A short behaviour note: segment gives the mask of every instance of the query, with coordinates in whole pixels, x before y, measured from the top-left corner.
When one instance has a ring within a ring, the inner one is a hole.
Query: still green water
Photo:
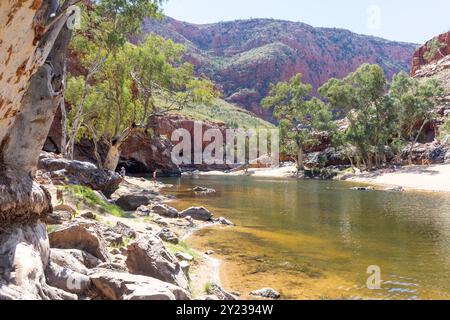
[[[221,272],[223,284],[227,289],[241,292],[244,298],[252,290],[268,286],[280,291],[285,299],[450,299],[450,196],[446,194],[374,192],[352,191],[349,183],[266,179],[246,177],[184,177],[165,181],[174,186],[166,191],[178,198],[172,205],[180,209],[195,205],[204,206],[213,211],[216,217],[224,216],[238,225],[234,228],[213,228],[200,230],[188,241],[195,247],[202,250],[211,249],[224,261]],[[367,268],[372,265],[380,266],[382,283],[380,290],[368,290],[367,285]],[[216,189],[217,193],[205,196],[196,196],[190,189],[197,185]]]

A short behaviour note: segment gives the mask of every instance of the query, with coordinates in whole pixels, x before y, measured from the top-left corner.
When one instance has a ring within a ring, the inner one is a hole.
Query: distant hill
[[[413,44],[390,41],[370,36],[359,35],[343,29],[315,28],[303,23],[265,19],[244,20],[203,25],[197,25],[179,21],[167,17],[163,22],[144,21],[144,33],[154,33],[186,45],[188,49],[188,60],[196,66],[198,73],[207,75],[223,88],[225,99],[270,120],[270,112],[260,109],[260,101],[267,94],[270,84],[287,79],[299,72],[304,75],[304,80],[312,85],[316,89],[332,77],[342,78],[364,63],[376,63],[383,67],[389,77],[401,70],[409,72],[412,57],[417,45]]]

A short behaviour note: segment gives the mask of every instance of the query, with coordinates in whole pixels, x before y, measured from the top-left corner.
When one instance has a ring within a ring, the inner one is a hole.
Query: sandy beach
[[[433,165],[429,166],[409,166],[398,169],[393,172],[387,172],[382,170],[370,173],[364,173],[345,179],[347,181],[361,183],[365,183],[384,186],[395,187],[402,187],[407,190],[415,190],[431,192],[450,192],[450,165]]]
[[[395,171],[383,170],[379,170],[374,172],[351,175],[346,175],[337,179],[339,179],[355,183],[370,184],[385,187],[402,187],[406,190],[412,190],[432,192],[450,192],[450,164],[446,165],[414,166],[408,166],[396,169]],[[214,171],[201,173],[201,175],[224,176],[245,176],[275,178],[295,178],[296,169],[294,164],[277,168],[255,169],[249,169],[247,173],[243,171],[228,173],[218,171]]]

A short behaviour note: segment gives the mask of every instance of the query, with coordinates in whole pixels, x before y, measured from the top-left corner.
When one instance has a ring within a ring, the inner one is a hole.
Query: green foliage
[[[332,113],[323,102],[316,98],[307,100],[308,96],[312,89],[311,85],[303,83],[301,75],[299,74],[290,79],[288,82],[281,82],[271,87],[269,95],[262,101],[263,108],[273,108],[273,114],[279,121],[281,140],[281,151],[287,154],[298,154],[298,169],[303,170],[303,157],[304,149],[307,144],[314,144],[316,140],[315,133],[318,131],[331,130]]]
[[[450,119],[440,128],[441,134],[441,140],[447,143],[450,142]]]
[[[171,111],[180,110],[190,105],[201,104],[208,104],[219,95],[214,88],[214,84],[210,80],[193,77],[193,65],[183,61],[186,50],[184,46],[175,43],[171,40],[166,40],[159,36],[149,35],[142,44],[134,48],[133,52],[129,55],[129,61],[132,66],[132,76],[139,93],[137,97],[140,103],[143,107],[143,115],[142,122],[145,123],[149,116],[157,116],[165,114]]]
[[[87,187],[83,186],[75,185],[69,185],[65,186],[65,190],[72,196],[88,207],[100,207],[104,211],[114,216],[119,217],[125,217],[127,216],[125,212],[117,206],[109,203],[103,199],[98,195],[91,189]]]
[[[436,37],[429,41],[429,42],[427,45],[427,50],[424,55],[424,58],[429,62],[433,60],[436,55],[439,51],[441,49],[446,45],[442,43],[441,43],[437,37]]]
[[[204,291],[206,294],[210,294],[212,289],[214,285],[214,283],[210,281],[208,282],[204,285]]]
[[[438,97],[444,92],[438,81],[433,80],[423,83],[409,77],[406,73],[402,72],[395,76],[389,87],[383,72],[379,66],[365,64],[342,80],[331,79],[319,89],[319,93],[325,98],[333,109],[337,110],[340,115],[348,118],[350,124],[347,130],[336,134],[332,139],[335,146],[341,148],[349,158],[356,161],[357,166],[368,169],[386,162],[387,157],[400,153],[409,142],[416,142],[420,135],[424,126],[430,119],[432,109],[436,106]]]
[[[218,98],[213,100],[210,104],[193,104],[185,106],[182,110],[174,110],[172,113],[181,115],[189,119],[201,121],[209,121],[225,123],[228,128],[241,128],[245,129],[254,128],[265,128],[272,129],[276,127],[270,123],[265,121],[253,114],[231,104],[221,99]]]
[[[389,93],[389,97],[397,116],[396,123],[399,131],[397,137],[409,140],[413,139],[417,134],[417,123],[421,124],[425,121],[430,121],[432,116],[431,110],[438,104],[438,99],[444,92],[439,80],[433,79],[423,83],[411,78],[406,73],[402,72],[393,77]]]
[[[279,121],[280,125],[282,151],[288,155],[297,155],[300,170],[305,145],[313,145],[319,131],[328,131],[334,146],[342,152],[353,164],[362,169],[369,169],[380,166],[394,156],[399,156],[409,144],[411,156],[412,147],[419,139],[425,126],[433,117],[433,111],[444,91],[439,80],[433,79],[423,82],[413,79],[403,71],[394,77],[391,84],[387,82],[382,68],[377,65],[363,64],[360,68],[343,79],[331,79],[318,90],[325,102],[316,98],[308,99],[311,87],[302,83],[300,74],[290,80],[273,85],[269,94],[263,101],[264,108],[274,108],[274,115]],[[334,112],[336,118],[346,118],[349,125],[338,130],[330,110]],[[326,159],[319,159],[323,167]],[[450,123],[441,130],[450,129]]]
[[[165,244],[169,251],[175,254],[175,253],[180,252],[185,253],[191,255],[194,259],[194,261],[198,260],[200,257],[199,253],[196,251],[191,247],[184,241],[181,241],[177,244],[169,243],[165,243]]]

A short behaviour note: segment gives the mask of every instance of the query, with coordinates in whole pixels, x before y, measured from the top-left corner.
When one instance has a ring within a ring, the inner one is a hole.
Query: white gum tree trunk
[[[60,102],[66,50],[72,33],[66,26],[67,15],[63,13],[50,20],[50,0],[0,0],[0,7],[0,238],[0,299],[42,299],[71,298],[71,296],[47,285],[45,278],[44,271],[48,263],[49,245],[45,225],[41,222],[52,209],[50,194],[33,180],[39,156],[52,122],[57,107]],[[68,0],[61,9],[68,8],[74,1]]]

